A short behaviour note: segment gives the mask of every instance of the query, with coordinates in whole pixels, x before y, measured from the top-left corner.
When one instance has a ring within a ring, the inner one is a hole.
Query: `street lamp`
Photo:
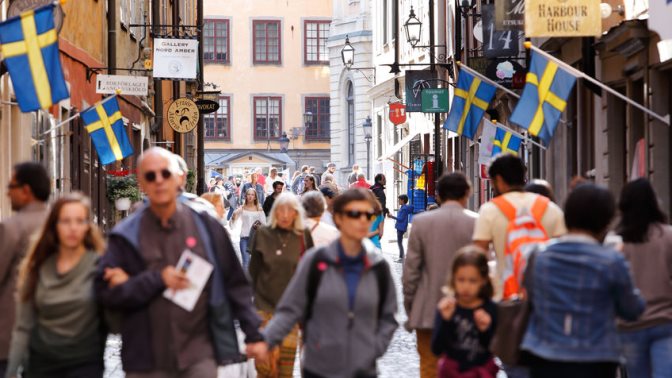
[[[286,132],[283,131],[282,135],[278,140],[280,145],[280,149],[282,153],[286,153],[288,150],[288,148],[290,140],[287,136]]]
[[[308,127],[312,124],[314,120],[313,113],[309,111],[303,114],[303,121],[304,127]]]
[[[367,177],[371,178],[370,177],[370,146],[372,138],[372,124],[371,117],[369,116],[368,115],[362,126],[364,131],[365,139],[367,146]]]
[[[417,18],[415,14],[412,6],[411,6],[409,18],[404,25],[405,30],[408,43],[415,47],[419,43],[421,36],[422,26],[422,22]]]
[[[355,49],[354,48],[350,43],[348,35],[346,35],[346,38],[345,45],[341,52],[342,60],[343,63],[345,67],[349,70],[352,66],[354,62],[354,53]]]

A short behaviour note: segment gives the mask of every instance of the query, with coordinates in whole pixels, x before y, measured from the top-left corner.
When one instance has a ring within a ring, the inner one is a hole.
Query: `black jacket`
[[[386,207],[386,200],[385,187],[379,183],[375,183],[370,189],[374,194],[380,203],[382,208],[383,208],[383,214],[385,217],[389,213],[389,209],[387,208]]]

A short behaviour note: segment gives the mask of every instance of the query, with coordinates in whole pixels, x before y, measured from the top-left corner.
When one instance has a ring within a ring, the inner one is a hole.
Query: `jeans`
[[[249,237],[240,237],[240,243],[239,243],[242,262],[243,267],[246,271],[248,269],[249,263],[250,255],[247,251],[247,249],[249,241]]]
[[[403,238],[406,231],[397,230],[397,242],[399,250],[399,258],[402,259],[404,258],[405,254],[403,244]]]
[[[629,378],[672,378],[672,323],[667,323],[635,331],[623,331],[619,333],[623,349],[623,354],[626,360],[626,367]]]
[[[234,206],[230,206],[229,209],[229,210],[226,217],[227,221],[230,221],[232,217],[233,213],[235,209],[234,210]]]
[[[87,363],[67,368],[51,370],[48,373],[42,370],[38,372],[31,372],[29,367],[23,374],[23,378],[42,378],[46,376],[54,378],[78,378],[82,377],[91,378],[102,378],[104,371],[104,365],[102,360],[92,363]]]
[[[570,362],[552,361],[539,358],[535,358],[530,367],[530,378],[615,378],[618,364],[611,362],[594,362],[582,363]]]

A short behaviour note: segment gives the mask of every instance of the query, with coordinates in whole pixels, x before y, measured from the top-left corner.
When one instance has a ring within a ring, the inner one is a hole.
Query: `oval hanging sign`
[[[216,112],[219,108],[219,103],[216,101],[205,99],[200,99],[196,101],[195,102],[201,114],[206,114]]]
[[[169,126],[178,133],[187,133],[192,131],[197,126],[200,115],[197,105],[189,98],[179,98],[172,103],[169,107],[167,115]]]

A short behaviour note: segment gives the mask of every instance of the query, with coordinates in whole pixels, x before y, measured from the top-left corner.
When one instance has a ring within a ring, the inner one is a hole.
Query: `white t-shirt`
[[[319,223],[312,219],[306,219],[306,227],[310,230],[313,241],[315,247],[325,246],[329,244],[340,237],[340,232],[336,228],[321,221]]]
[[[262,210],[256,211],[250,211],[243,209],[240,218],[242,223],[241,228],[240,237],[249,237],[251,228],[255,221],[259,220],[264,226],[266,223],[266,218],[265,214]]]

